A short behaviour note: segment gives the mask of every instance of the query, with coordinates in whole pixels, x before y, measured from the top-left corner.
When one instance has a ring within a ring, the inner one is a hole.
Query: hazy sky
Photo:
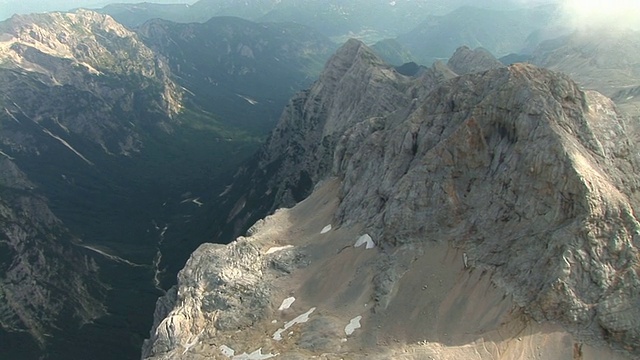
[[[110,0],[23,0],[0,0],[0,21],[5,19],[11,16],[15,13],[27,13],[53,11],[65,11],[80,7],[93,8],[99,8],[111,3],[130,3],[151,2],[156,3],[193,4],[198,0]]]
[[[632,28],[640,31],[640,0],[504,0],[502,1],[521,4],[537,5],[543,3],[560,3],[562,10],[560,17],[563,24],[576,28],[606,27],[611,28]],[[193,4],[198,0],[0,0],[0,20],[4,20],[15,13],[22,13],[52,11],[64,11],[79,7],[98,8],[110,3],[133,3],[144,2]],[[478,0],[470,3],[475,6],[482,6],[485,1],[489,3],[500,3],[500,1],[492,0]]]
[[[567,23],[573,27],[580,28],[605,27],[610,28],[627,28],[640,29],[640,0],[564,0],[562,3],[564,18]]]

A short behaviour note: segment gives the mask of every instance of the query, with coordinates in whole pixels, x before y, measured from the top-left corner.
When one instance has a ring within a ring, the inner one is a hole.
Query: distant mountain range
[[[201,0],[191,5],[166,5],[146,3],[134,4],[117,4],[106,6],[98,11],[111,15],[118,21],[130,27],[136,27],[149,20],[157,17],[178,22],[204,22],[215,16],[235,16],[258,22],[294,22],[312,27],[339,43],[346,41],[351,36],[370,43],[386,38],[392,38],[412,31],[423,23],[429,16],[443,16],[462,6],[476,6],[485,9],[514,9],[523,7],[522,3],[505,0],[486,1],[481,4],[468,0],[445,1],[441,0],[354,0],[342,1],[332,0],[319,2],[314,0],[252,0],[248,1],[218,0]],[[500,17],[496,14],[494,19],[483,18],[481,14],[479,18],[490,26],[500,25],[490,22]],[[458,25],[462,27],[468,19],[458,18]],[[522,24],[516,24],[516,34],[521,32]],[[501,15],[518,15],[503,12]],[[514,25],[514,23],[504,23],[503,25]],[[531,19],[535,16],[540,14],[531,14]]]

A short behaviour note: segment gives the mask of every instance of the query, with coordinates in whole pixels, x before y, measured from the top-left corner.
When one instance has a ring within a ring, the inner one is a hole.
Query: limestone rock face
[[[636,216],[640,205],[639,157],[634,140],[639,126],[618,112],[613,102],[599,93],[581,90],[569,77],[523,63],[497,69],[461,61],[454,66],[469,73],[455,78],[451,69],[440,63],[416,78],[400,76],[372,56],[363,44],[351,41],[336,54],[315,86],[293,99],[262,153],[260,166],[267,191],[277,194],[272,204],[292,204],[301,173],[305,172],[313,194],[293,208],[277,212],[228,248],[206,245],[197,250],[179,277],[177,303],[163,322],[175,322],[170,332],[161,324],[153,332],[146,355],[158,358],[234,357],[226,347],[249,352],[257,349],[289,359],[316,356],[358,358],[514,358],[531,355],[558,358],[589,356],[630,358],[638,355],[640,341],[638,256],[640,224]],[[289,245],[283,253],[298,254],[268,271],[268,248]],[[296,296],[294,314],[276,311],[283,298]],[[365,235],[372,239],[373,249],[356,248],[354,244]],[[227,307],[230,288],[237,292],[237,307]],[[240,282],[256,288],[248,303]],[[309,316],[309,324],[292,321],[293,314]],[[203,303],[216,292],[224,295],[210,306]],[[224,254],[236,259],[217,260]],[[255,317],[243,316],[249,308]],[[209,253],[206,264],[199,259]],[[288,334],[280,341],[275,334]]]
[[[309,194],[314,184],[331,174],[333,155],[337,143],[345,131],[364,120],[374,117],[382,117],[408,107],[414,99],[423,95],[439,82],[456,75],[442,63],[436,64],[422,75],[419,81],[399,74],[391,66],[386,64],[362,43],[356,40],[350,40],[329,60],[318,81],[309,89],[294,96],[284,110],[280,121],[271,134],[264,148],[257,154],[251,166],[241,170],[235,177],[236,184],[249,181],[239,198],[232,200],[237,203],[226,222],[238,233],[260,218],[281,206],[290,206],[303,199]]]
[[[452,57],[447,62],[448,67],[456,73],[460,75],[488,70],[503,67],[503,64],[493,56],[490,52],[483,48],[479,48],[472,50],[466,46],[462,46],[456,50]]]
[[[619,325],[632,317],[638,307],[626,297],[638,287],[637,266],[639,224],[635,216],[638,208],[638,179],[632,175],[638,167],[637,153],[627,135],[635,126],[617,115],[612,102],[600,94],[580,91],[567,77],[529,66],[515,65],[508,68],[457,78],[435,90],[417,110],[401,123],[388,122],[384,131],[372,132],[365,127],[345,138],[345,152],[336,156],[336,174],[343,177],[342,201],[338,214],[340,221],[365,223],[382,242],[397,246],[408,242],[445,241],[466,248],[473,266],[491,266],[496,272],[495,280],[538,320],[550,319],[583,329],[591,325],[594,335],[600,331],[597,324],[606,332],[628,339],[624,343],[631,347],[637,340],[639,323]],[[624,303],[613,305],[611,296]],[[617,325],[607,321],[614,317]]]
[[[267,231],[251,239],[239,238],[230,245],[204,244],[195,251],[178,277],[178,284],[159,300],[155,316],[156,321],[151,332],[151,339],[146,341],[143,350],[143,357],[162,356],[167,353],[174,357],[181,357],[192,347],[207,339],[211,339],[223,333],[233,333],[255,326],[266,319],[271,299],[272,282],[277,277],[290,272],[303,261],[290,251],[266,252],[251,241],[269,235]],[[256,225],[252,231],[257,233],[262,228],[275,223],[274,216]]]

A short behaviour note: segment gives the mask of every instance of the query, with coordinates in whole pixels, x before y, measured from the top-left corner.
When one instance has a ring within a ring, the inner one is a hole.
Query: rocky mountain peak
[[[281,118],[258,157],[259,161],[257,172],[268,171],[277,175],[272,178],[268,184],[261,181],[255,182],[258,187],[267,186],[271,188],[265,195],[273,200],[261,201],[263,205],[270,206],[287,204],[291,205],[300,200],[310,192],[312,184],[331,174],[334,146],[345,130],[367,118],[386,115],[410,103],[410,94],[405,93],[412,78],[398,74],[393,67],[384,63],[364,44],[356,40],[350,40],[338,50],[334,56],[328,61],[323,72],[311,88],[296,95],[284,110]],[[238,214],[239,220],[248,214]],[[261,211],[258,207],[249,211]],[[242,203],[247,199],[241,199],[238,204]],[[258,194],[264,191],[256,190]]]
[[[261,176],[267,176],[266,193],[286,194],[297,187],[304,172],[313,194],[292,209],[282,210],[257,223],[248,234],[225,248],[205,245],[196,251],[182,272],[176,294],[163,300],[165,320],[158,320],[146,349],[146,356],[169,357],[187,353],[212,355],[229,353],[230,348],[252,351],[258,342],[265,354],[278,353],[296,358],[329,353],[338,357],[368,358],[362,347],[382,358],[470,357],[482,348],[484,358],[517,358],[531,351],[517,345],[520,341],[560,358],[580,354],[618,357],[605,347],[593,348],[606,342],[637,355],[640,330],[637,299],[640,280],[637,273],[640,224],[635,215],[640,207],[639,158],[631,135],[638,126],[619,114],[612,101],[597,93],[581,89],[567,76],[531,65],[519,64],[453,77],[439,64],[417,79],[399,76],[382,65],[359,66],[362,58],[351,56],[352,64],[335,60],[312,88],[293,99],[264,150]],[[229,297],[248,283],[259,287],[256,297],[239,303]],[[236,277],[224,277],[229,265],[206,267],[230,256],[238,259]],[[288,296],[299,304],[293,313],[276,308]],[[363,46],[353,42],[341,50],[345,55],[363,50]],[[220,291],[208,287],[212,280],[198,274],[206,273],[220,280]],[[459,58],[473,58],[471,50],[461,49]],[[185,319],[224,319],[213,324]],[[198,348],[180,344],[189,344],[196,339]],[[293,325],[296,329],[282,336]]]
[[[493,56],[490,52],[483,48],[477,48],[473,50],[466,46],[462,46],[457,49],[447,63],[448,67],[455,72],[460,75],[488,70],[498,68],[504,66],[500,61]]]

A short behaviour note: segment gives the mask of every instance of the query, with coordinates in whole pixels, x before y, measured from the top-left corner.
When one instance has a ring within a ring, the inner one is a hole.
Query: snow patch
[[[254,105],[258,104],[258,101],[255,100],[245,96],[239,94],[235,94],[238,96],[248,102],[249,104]]]
[[[306,323],[309,319],[309,317],[316,309],[317,308],[313,307],[305,313],[300,315],[292,320],[286,323],[285,323],[284,327],[279,329],[274,333],[273,338],[274,340],[278,341],[282,340],[282,333],[283,333],[288,329],[294,325],[302,323]]]
[[[363,234],[365,235],[360,236],[356,242],[354,246],[356,248],[361,246],[365,243],[365,249],[370,249],[375,247],[375,244],[372,239],[368,234]]]
[[[11,160],[15,160],[15,159],[4,152],[0,150],[0,155],[5,156],[7,159]]]
[[[361,328],[360,320],[362,319],[362,316],[358,316],[352,319],[351,319],[350,323],[345,326],[345,331],[346,335],[351,335],[357,329]]]
[[[272,247],[267,250],[265,254],[267,255],[291,248],[293,248],[293,246],[291,245],[285,245],[287,246],[276,247]]]
[[[84,161],[90,165],[95,165],[75,149],[67,142],[63,139],[56,135],[55,135],[45,128],[41,129],[48,135],[57,140],[74,153]]]
[[[262,347],[248,355],[246,352],[239,355],[235,355],[235,350],[225,345],[221,345],[219,349],[223,355],[234,360],[260,360],[272,358],[279,354],[262,354]]]
[[[117,262],[123,263],[133,267],[147,267],[147,265],[143,265],[134,263],[120,257],[106,253],[106,252],[94,247],[87,245],[83,245],[79,244],[76,246],[82,247],[95,252],[99,254],[112,261]]]
[[[195,198],[188,198],[180,202],[180,204],[184,204],[185,203],[190,202],[199,206],[200,207],[205,204],[201,202],[199,197]]]
[[[16,122],[19,124],[21,124],[21,122],[6,108],[5,107],[5,112]]]
[[[222,353],[225,356],[231,358],[235,355],[235,350],[225,345],[223,345],[219,347],[219,349]]]
[[[290,308],[290,307],[294,302],[296,300],[295,297],[290,297],[285,299],[284,299],[282,303],[278,309],[280,311],[285,310]]]
[[[330,224],[326,226],[321,230],[321,234],[324,234],[330,231],[331,231],[332,227],[332,225]]]
[[[220,197],[221,197],[225,195],[231,191],[231,190],[233,186],[234,185],[228,185],[226,186],[224,191],[217,196]]]
[[[249,354],[245,353],[238,355],[232,357],[233,360],[258,360],[269,359],[274,357],[278,355],[279,354],[272,354],[270,353],[266,354],[262,354],[262,348],[261,348]]]

